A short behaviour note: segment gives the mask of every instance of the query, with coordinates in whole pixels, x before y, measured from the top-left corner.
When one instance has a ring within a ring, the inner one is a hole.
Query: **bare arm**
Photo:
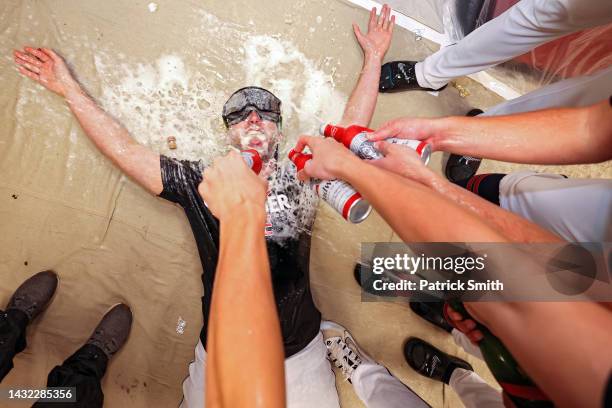
[[[303,136],[299,141],[296,150],[300,151],[307,145],[313,153],[313,159],[307,163],[304,170],[307,176],[323,179],[339,178],[348,182],[367,199],[404,242],[506,242],[507,238],[483,221],[472,212],[457,205],[431,189],[420,184],[371,165],[353,155],[350,151],[334,140]],[[461,229],[457,228],[457,220],[461,220]]]
[[[452,183],[440,176],[423,164],[417,154],[411,149],[407,147],[378,141],[377,147],[386,157],[370,162],[374,165],[419,183],[436,191],[446,198],[452,201],[473,213],[496,230],[513,242],[557,242],[562,241],[559,237],[547,230],[517,215],[489,202],[475,194]]]
[[[220,221],[220,252],[212,298],[210,319],[208,329],[208,362],[206,376],[206,405],[213,407],[285,407],[284,356],[280,326],[272,286],[267,250],[263,232],[266,217],[264,206],[266,195],[266,183],[255,175],[244,163],[240,155],[234,152],[217,162],[205,171],[203,183],[198,188],[213,213]]]
[[[568,164],[595,163],[612,159],[612,109],[609,100],[588,107],[567,109],[551,109],[505,116],[483,117],[453,117],[434,119],[421,119],[403,118],[386,123],[372,136],[372,140],[380,140],[394,136],[411,139],[426,140],[433,144],[433,149],[510,162],[532,164]]]
[[[93,99],[89,97],[72,75],[62,58],[52,50],[44,48],[38,49],[26,47],[24,51],[15,51],[14,56],[20,72],[66,99],[68,105],[87,135],[97,148],[126,174],[150,192],[156,195],[161,194],[162,188],[159,155],[146,147],[136,142],[122,125],[99,107]]]
[[[377,99],[382,61],[389,47],[391,41],[395,18],[394,16],[390,17],[391,10],[389,6],[384,5],[377,19],[375,7],[370,12],[367,35],[363,35],[357,24],[353,24],[355,36],[363,51],[364,55],[363,65],[358,81],[349,98],[341,121],[338,125],[344,126],[351,125],[368,126],[374,113]]]

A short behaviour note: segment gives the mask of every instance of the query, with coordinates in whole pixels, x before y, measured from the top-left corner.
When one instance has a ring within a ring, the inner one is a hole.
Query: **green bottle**
[[[522,369],[501,341],[496,337],[484,326],[476,322],[476,328],[482,332],[483,338],[478,344],[484,359],[492,373],[504,391],[510,398],[517,408],[547,408],[554,407],[553,403],[538,387]],[[461,314],[464,318],[468,318],[474,320],[466,310],[462,302],[457,299],[452,299],[447,302],[455,311]]]

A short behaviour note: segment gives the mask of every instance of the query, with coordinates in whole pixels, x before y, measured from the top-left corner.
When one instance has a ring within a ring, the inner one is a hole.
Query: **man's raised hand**
[[[24,50],[14,50],[14,59],[20,73],[43,85],[44,87],[61,96],[65,97],[67,92],[70,88],[78,85],[63,59],[56,53],[52,50],[47,48],[40,48],[24,47]]]
[[[371,9],[368,26],[368,32],[364,35],[356,23],[352,24],[356,38],[363,50],[365,57],[373,57],[382,60],[390,45],[395,21],[395,16],[391,16],[391,8],[385,4],[382,8],[380,15],[377,17],[375,8]]]

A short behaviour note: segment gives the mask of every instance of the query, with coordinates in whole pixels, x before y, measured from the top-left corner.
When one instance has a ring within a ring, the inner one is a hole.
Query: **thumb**
[[[392,144],[384,141],[379,141],[375,143],[375,146],[379,152],[386,156],[390,153],[390,148]]]

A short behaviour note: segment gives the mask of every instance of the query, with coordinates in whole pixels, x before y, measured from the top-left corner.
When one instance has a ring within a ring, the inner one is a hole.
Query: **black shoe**
[[[102,349],[109,359],[125,344],[129,334],[132,322],[132,314],[130,308],[126,305],[121,303],[116,305],[109,311],[105,314],[86,344],[94,345]]]
[[[448,384],[453,371],[457,368],[462,368],[468,370],[473,371],[472,366],[464,360],[448,355],[422,340],[417,338],[411,338],[404,344],[404,356],[409,365],[420,374],[426,377],[443,382]]]
[[[367,280],[365,282],[362,282],[362,269],[365,266],[358,262],[355,264],[354,271],[354,278],[358,285],[366,292],[374,295],[381,296],[381,293],[373,289],[373,282],[377,275],[372,275],[368,281],[365,276],[363,279]]]
[[[22,283],[17,289],[9,301],[6,310],[10,309],[19,310],[26,314],[29,322],[31,322],[47,307],[55,292],[58,284],[58,278],[55,272],[49,270],[35,274]]]
[[[445,170],[445,174],[448,180],[454,183],[465,187],[464,185],[469,179],[475,175],[481,163],[482,159],[469,156],[451,154],[446,164]],[[483,113],[483,111],[479,109],[471,109],[465,116],[472,117],[477,116]]]
[[[412,311],[430,323],[444,330],[449,333],[451,332],[453,328],[446,320],[443,313],[444,303],[443,301],[422,302],[423,301],[410,301],[410,307]]]
[[[439,91],[444,89],[446,85],[438,89],[425,88],[419,85],[416,77],[415,68],[416,61],[392,61],[382,65],[379,86],[379,92],[384,93],[410,90],[433,91]]]

